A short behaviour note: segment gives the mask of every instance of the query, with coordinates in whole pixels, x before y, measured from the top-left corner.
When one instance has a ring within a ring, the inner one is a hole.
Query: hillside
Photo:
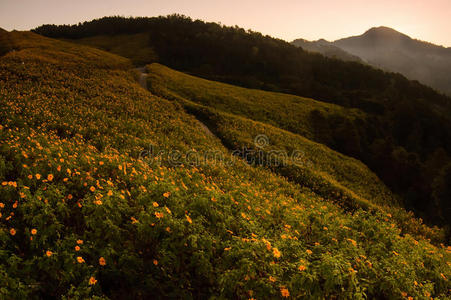
[[[369,63],[383,69],[394,72],[398,72],[404,75],[408,78],[417,80],[451,96],[451,79],[449,75],[451,71],[451,48],[447,48],[426,42],[413,39],[406,35],[387,27],[378,27],[370,29],[362,35],[337,40],[332,44],[350,53],[360,57]]]
[[[319,53],[327,57],[339,59],[345,61],[347,61],[363,63],[363,60],[357,56],[351,54],[336,46],[331,42],[322,39],[315,41],[310,41],[300,38],[293,41],[290,43],[307,51]]]
[[[312,139],[325,145],[334,150],[362,161],[395,193],[401,197],[403,204],[431,224],[451,227],[451,220],[447,217],[451,212],[448,189],[451,170],[451,99],[416,81],[410,81],[400,74],[388,73],[360,63],[346,62],[305,51],[286,42],[237,27],[229,27],[214,23],[208,23],[178,15],[165,17],[141,18],[106,17],[74,25],[44,25],[33,30],[39,34],[91,45],[125,55],[132,60],[149,63],[158,62],[171,68],[204,78],[250,88],[281,92],[335,104],[348,108],[357,108],[367,114],[365,119],[355,119],[320,113],[314,113],[317,131]],[[294,133],[305,134],[305,129],[292,126],[278,126]],[[142,49],[143,42],[135,41],[140,34],[149,44]],[[126,45],[135,45],[134,51],[124,51]],[[143,60],[140,54],[147,52],[153,54]],[[123,45],[111,48],[118,41]]]
[[[12,299],[54,298],[138,299],[178,297],[183,298],[363,298],[448,297],[451,273],[449,247],[431,244],[425,236],[439,241],[438,231],[419,225],[413,217],[410,226],[385,212],[342,208],[307,188],[286,180],[265,168],[252,166],[231,154],[218,139],[205,133],[196,119],[179,103],[156,96],[141,88],[129,60],[95,49],[45,38],[29,32],[10,32],[15,50],[0,56],[0,213],[0,264],[1,298]],[[187,153],[203,154],[209,150],[231,161],[214,156],[190,165]],[[410,229],[401,233],[401,224]]]
[[[298,149],[301,161],[297,164],[283,160],[286,169],[292,169],[293,173],[313,173],[304,176],[303,181],[298,183],[302,185],[309,184],[313,189],[313,182],[326,182],[337,186],[337,190],[344,188],[376,204],[381,204],[387,206],[396,206],[396,201],[384,184],[361,162],[336,152],[318,143],[314,143],[306,138],[319,137],[317,125],[312,115],[318,114],[344,116],[351,118],[365,118],[364,113],[355,110],[345,109],[338,106],[291,95],[247,89],[199,78],[175,71],[158,64],[152,64],[147,67],[148,73],[148,84],[151,92],[167,99],[174,99],[204,121],[231,150],[248,149],[258,150],[268,152],[274,151],[274,160],[278,150],[291,155],[293,151]],[[265,139],[263,147],[259,148],[255,145],[254,137],[261,136]],[[271,162],[264,162],[260,164],[276,167],[275,172],[283,172],[278,166],[271,166]],[[293,134],[288,131],[297,132]]]

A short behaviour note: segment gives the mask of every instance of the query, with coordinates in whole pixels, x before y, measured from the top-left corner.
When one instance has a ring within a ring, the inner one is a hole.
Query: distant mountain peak
[[[390,39],[388,38],[411,38],[406,35],[392,28],[384,26],[378,26],[380,27],[375,27],[371,28],[365,32],[362,36],[363,37],[376,38]]]

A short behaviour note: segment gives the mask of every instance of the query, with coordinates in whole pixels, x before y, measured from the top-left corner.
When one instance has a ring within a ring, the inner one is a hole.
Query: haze
[[[221,1],[187,0],[130,0],[126,1],[114,0],[95,1],[91,0],[68,1],[64,0],[0,0],[0,27],[9,30],[27,30],[43,24],[71,24],[100,17],[113,15],[132,16],[153,16],[177,13],[208,21],[220,22],[226,25],[236,25],[289,41],[298,38],[313,40],[321,38],[333,40],[353,35],[359,35],[371,27],[384,25],[395,29],[412,37],[448,47],[451,47],[451,2],[447,0],[401,0],[397,1],[385,0],[373,1],[351,0],[333,1],[329,0],[299,1],[290,0],[280,1],[253,0],[249,1],[237,0]]]

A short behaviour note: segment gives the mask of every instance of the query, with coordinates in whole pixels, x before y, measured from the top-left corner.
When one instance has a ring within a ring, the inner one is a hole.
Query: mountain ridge
[[[380,27],[373,27],[361,35],[336,40],[332,44],[346,51],[363,59],[370,64],[388,71],[398,72],[411,79],[417,80],[445,93],[449,95],[451,94],[451,60],[451,48],[448,48],[412,38],[389,27],[382,26]]]

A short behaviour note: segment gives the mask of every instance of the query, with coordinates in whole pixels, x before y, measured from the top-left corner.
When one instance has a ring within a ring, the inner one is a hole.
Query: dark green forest
[[[107,17],[74,25],[43,25],[33,30],[37,33],[52,38],[80,40],[89,37],[144,33],[148,36],[151,50],[147,63],[158,62],[181,71],[202,77],[246,87],[288,93],[362,110],[366,113],[364,118],[352,119],[337,115],[326,116],[319,111],[314,111],[310,116],[316,125],[314,139],[338,151],[361,160],[366,164],[397,194],[403,199],[405,206],[430,223],[450,227],[451,209],[451,99],[416,81],[411,81],[399,74],[389,73],[355,62],[346,62],[307,52],[284,41],[237,27],[229,27],[214,23],[208,23],[178,15],[164,17],[142,18]]]

